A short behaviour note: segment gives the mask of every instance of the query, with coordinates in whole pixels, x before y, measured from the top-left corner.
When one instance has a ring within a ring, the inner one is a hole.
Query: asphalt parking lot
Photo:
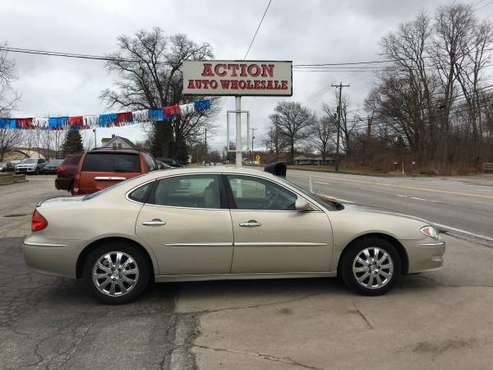
[[[122,306],[105,306],[94,301],[79,282],[37,274],[29,271],[23,261],[20,248],[23,237],[29,230],[30,214],[37,200],[67,193],[55,191],[51,176],[35,176],[28,183],[0,187],[0,324],[0,368],[67,369],[318,369],[412,369],[435,368],[462,369],[491,369],[493,341],[493,248],[445,235],[448,245],[445,267],[441,271],[404,277],[394,291],[382,297],[361,297],[348,292],[337,279],[275,280],[158,284],[137,302]]]

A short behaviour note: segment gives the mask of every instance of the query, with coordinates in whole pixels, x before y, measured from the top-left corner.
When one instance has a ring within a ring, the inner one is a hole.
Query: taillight
[[[66,168],[62,165],[60,166],[56,169],[57,173],[62,174],[65,172]]]
[[[32,222],[31,229],[34,233],[34,231],[39,231],[45,229],[48,225],[48,221],[36,210],[34,210],[32,217]]]

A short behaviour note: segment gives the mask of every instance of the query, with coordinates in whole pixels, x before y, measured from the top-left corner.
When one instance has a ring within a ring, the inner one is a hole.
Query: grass
[[[404,176],[399,172],[390,172],[386,173],[373,170],[369,169],[350,169],[346,168],[340,169],[337,173],[333,166],[308,165],[288,165],[288,169],[296,170],[309,171],[321,172],[336,173],[358,175],[387,177]]]

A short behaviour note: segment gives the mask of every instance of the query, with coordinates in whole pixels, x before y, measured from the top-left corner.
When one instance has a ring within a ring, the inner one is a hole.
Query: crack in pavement
[[[373,330],[374,328],[370,321],[367,317],[356,304],[353,300],[352,302],[351,302],[354,308],[355,309],[350,311],[350,312],[355,313],[359,316],[361,317],[361,318],[367,326],[369,330],[370,329]]]
[[[289,357],[280,357],[266,353],[245,351],[229,349],[225,348],[215,347],[193,344],[193,347],[208,350],[219,352],[225,352],[234,354],[238,354],[257,357],[264,360],[275,362],[283,363],[289,365],[295,366],[306,369],[317,370],[324,370],[321,368],[302,363],[293,359]]]
[[[300,301],[317,296],[326,294],[325,292],[323,293],[316,293],[304,295],[300,297],[293,298],[282,300],[275,301],[264,303],[249,305],[224,307],[222,308],[205,310],[191,311],[195,314],[202,315],[213,313],[238,310],[248,309],[264,307],[268,306],[272,306],[289,303]]]

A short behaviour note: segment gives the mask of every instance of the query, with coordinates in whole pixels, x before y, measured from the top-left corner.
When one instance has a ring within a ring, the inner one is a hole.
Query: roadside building
[[[102,142],[101,148],[122,149],[132,149],[136,150],[137,148],[135,144],[133,143],[128,139],[120,136],[112,135],[112,137],[108,138],[104,138],[100,141]]]

